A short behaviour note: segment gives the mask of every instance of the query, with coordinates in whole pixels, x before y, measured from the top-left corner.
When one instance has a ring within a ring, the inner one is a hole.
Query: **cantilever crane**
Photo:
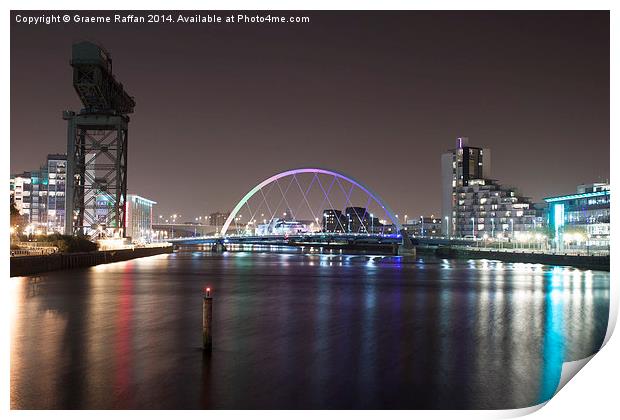
[[[79,115],[71,111],[63,111],[63,118],[68,121],[67,164],[66,234],[85,234],[95,237],[125,236],[125,222],[127,183],[127,141],[129,114],[133,112],[136,102],[125,90],[122,84],[116,80],[112,72],[112,60],[110,54],[103,48],[90,42],[80,42],[72,46],[73,85],[84,106]]]
[[[73,56],[71,62],[73,69],[73,85],[86,110],[93,112],[107,112],[112,111],[124,115],[133,113],[135,102],[124,89],[122,84],[117,81],[112,73],[112,60],[109,53],[103,48],[89,42],[82,42],[73,45]]]

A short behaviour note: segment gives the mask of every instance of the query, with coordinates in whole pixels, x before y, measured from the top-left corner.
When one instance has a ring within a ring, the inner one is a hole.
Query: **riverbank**
[[[448,258],[477,259],[484,259],[497,260],[505,262],[520,263],[527,263],[568,266],[583,269],[610,271],[610,256],[579,255],[563,254],[555,254],[528,252],[505,252],[489,250],[465,249],[461,248],[439,247],[434,250],[434,254],[439,257]]]
[[[38,274],[44,272],[87,267],[103,264],[168,253],[173,253],[173,246],[166,246],[164,247],[152,247],[129,249],[112,250],[72,253],[60,253],[48,255],[25,256],[13,257],[10,258],[10,277]]]

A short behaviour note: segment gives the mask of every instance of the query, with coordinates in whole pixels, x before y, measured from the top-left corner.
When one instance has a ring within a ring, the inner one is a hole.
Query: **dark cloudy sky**
[[[66,126],[60,115],[63,109],[80,110],[80,102],[73,89],[70,62],[71,43],[87,39],[104,45],[112,54],[115,74],[138,103],[130,122],[128,190],[158,201],[157,214],[179,213],[192,217],[230,208],[256,183],[281,170],[297,167],[314,166],[340,170],[361,180],[377,191],[396,212],[414,215],[440,213],[440,153],[453,146],[456,136],[470,136],[470,143],[493,149],[493,176],[503,184],[514,185],[531,198],[573,192],[577,184],[609,178],[609,12],[476,12],[357,12],[291,13],[312,17],[308,24],[188,25],[27,25],[14,23],[15,14],[40,16],[41,12],[12,12],[11,37],[11,172],[35,169],[49,153],[66,152]],[[100,15],[105,12],[79,12],[83,15]]]

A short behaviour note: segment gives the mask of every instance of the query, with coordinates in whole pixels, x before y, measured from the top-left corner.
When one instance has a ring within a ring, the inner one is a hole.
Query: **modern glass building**
[[[553,237],[553,247],[560,251],[576,248],[586,248],[594,250],[608,250],[610,235],[610,185],[605,183],[579,185],[576,193],[562,196],[549,197],[544,199],[548,204],[548,222],[550,233]]]
[[[127,194],[125,235],[133,240],[131,242],[142,242],[149,243],[153,238],[153,231],[152,227],[153,223],[153,207],[156,203],[156,202],[134,194]]]

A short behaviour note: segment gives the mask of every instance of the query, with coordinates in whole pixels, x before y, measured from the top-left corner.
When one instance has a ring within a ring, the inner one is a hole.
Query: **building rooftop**
[[[147,203],[148,204],[157,204],[157,202],[140,196],[136,194],[129,194],[128,192],[127,196],[127,200],[139,201],[143,201]]]
[[[67,155],[65,154],[48,154],[47,157],[48,160],[65,160],[67,159]]]
[[[560,196],[550,197],[544,198],[544,201],[549,202],[565,201],[575,199],[594,197],[599,196],[610,195],[610,190],[604,190],[602,191],[590,192],[586,193],[582,193]]]

